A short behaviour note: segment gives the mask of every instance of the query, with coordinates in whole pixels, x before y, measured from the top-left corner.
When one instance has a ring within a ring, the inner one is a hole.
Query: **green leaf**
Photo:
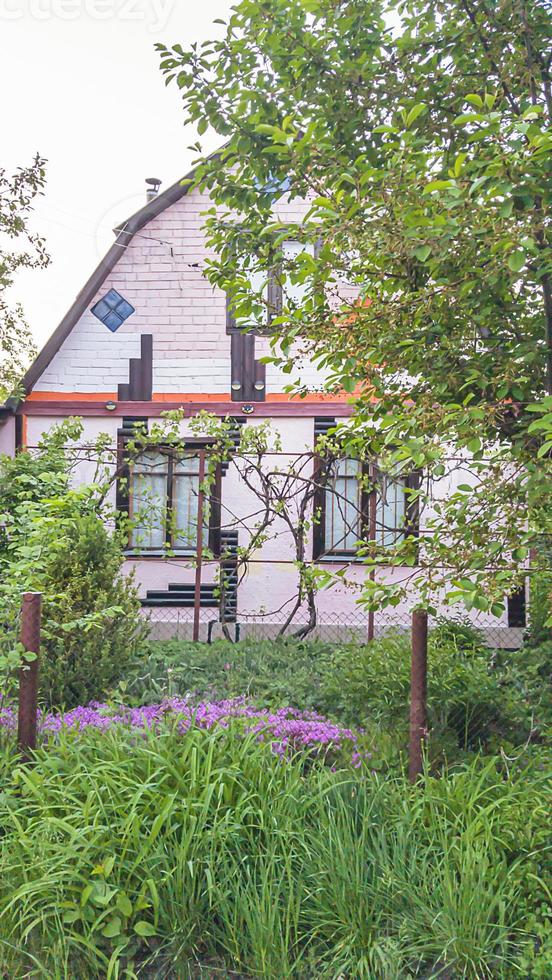
[[[537,419],[531,423],[528,427],[528,432],[531,433],[536,431],[543,430],[552,429],[552,413],[547,413],[547,414]]]
[[[118,909],[124,916],[128,918],[132,914],[133,908],[132,903],[128,897],[123,891],[118,895],[116,904]]]
[[[408,113],[406,119],[406,125],[408,129],[413,123],[420,115],[426,111],[427,107],[425,103],[418,103],[411,108]]]
[[[81,916],[81,912],[78,910],[70,910],[65,912],[63,916],[62,921],[67,924],[71,924],[78,920]]]
[[[197,130],[199,135],[203,135],[206,131],[208,127],[208,121],[206,117],[202,117],[199,121],[197,126]]]
[[[425,262],[431,253],[431,246],[426,244],[418,246],[414,251],[415,256],[421,261]]]
[[[477,94],[469,94],[465,97],[465,101],[477,108],[482,108],[484,103],[482,98]]]
[[[487,611],[489,607],[489,600],[484,596],[479,594],[475,594],[473,598],[473,606],[477,609],[481,611]]]
[[[110,856],[104,860],[103,865],[103,873],[105,877],[108,877],[111,873],[113,869],[115,862],[115,856]]]
[[[459,153],[456,158],[453,169],[455,176],[459,176],[463,168],[463,165],[467,157],[467,153]]]
[[[466,122],[474,121],[475,120],[480,121],[483,117],[478,114],[472,113],[462,113],[452,121],[454,125],[461,125]]]
[[[539,449],[537,455],[538,458],[541,458],[549,454],[552,454],[552,441],[548,441],[543,444]]]
[[[134,926],[134,930],[136,934],[142,937],[149,937],[157,935],[157,931],[153,925],[144,920],[139,920]]]
[[[519,272],[525,263],[526,259],[526,255],[524,251],[519,249],[509,254],[508,259],[508,265],[510,269],[514,272]]]
[[[429,193],[435,190],[445,189],[454,185],[452,180],[437,179],[437,180],[432,181],[425,186],[423,192],[424,194]]]
[[[119,916],[114,916],[104,927],[101,931],[102,935],[107,938],[112,938],[119,935],[121,931],[121,920]]]
[[[83,908],[86,905],[92,893],[94,887],[92,884],[88,884],[83,890],[81,894],[80,903]]]

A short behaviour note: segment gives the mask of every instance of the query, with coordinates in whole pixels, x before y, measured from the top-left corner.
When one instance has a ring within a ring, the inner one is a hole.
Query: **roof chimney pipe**
[[[152,201],[158,194],[161,181],[159,178],[150,177],[145,180],[147,186],[146,195],[148,202]]]

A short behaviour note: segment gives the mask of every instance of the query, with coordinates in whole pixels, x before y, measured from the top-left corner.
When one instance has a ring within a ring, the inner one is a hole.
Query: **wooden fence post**
[[[371,465],[369,473],[372,483],[369,498],[369,533],[370,541],[374,543],[371,547],[375,546],[377,530],[377,493],[376,468]],[[375,614],[373,608],[368,611],[368,629],[367,640],[370,644],[374,639],[375,633]],[[372,566],[369,573],[369,578],[373,583],[375,580],[375,570]]]
[[[21,667],[19,671],[18,730],[17,738],[19,750],[24,761],[29,761],[32,752],[36,747],[37,723],[37,701],[41,622],[41,607],[42,597],[40,593],[27,592],[23,595],[21,611],[21,625],[20,638],[25,651],[36,654],[35,659]]]
[[[204,492],[203,485],[205,478],[205,450],[201,449],[199,453],[198,507],[197,514],[196,553],[195,583],[194,590],[194,608],[192,640],[196,642],[199,640],[201,593],[202,559],[203,553],[203,526],[204,504]]]
[[[427,734],[427,654],[428,632],[428,615],[426,610],[415,610],[412,614],[411,659],[410,721],[409,754],[409,781],[414,783],[423,770],[423,750]]]

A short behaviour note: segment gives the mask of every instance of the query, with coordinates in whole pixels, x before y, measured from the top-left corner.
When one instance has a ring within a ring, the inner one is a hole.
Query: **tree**
[[[355,394],[356,409],[350,445],[360,441],[393,467],[416,465],[438,479],[447,465],[469,451],[476,467],[475,485],[459,491],[432,518],[423,542],[424,570],[416,585],[434,592],[453,576],[455,595],[488,609],[524,577],[523,561],[545,521],[551,484],[548,451],[531,412],[552,388],[552,316],[550,230],[550,118],[552,102],[548,43],[549,13],[545,0],[346,0],[245,0],[234,8],[222,38],[189,49],[160,47],[162,71],[181,89],[188,121],[197,121],[200,136],[210,125],[227,143],[199,167],[197,182],[209,188],[215,204],[207,218],[209,237],[218,257],[208,266],[209,279],[229,291],[238,314],[258,315],[264,302],[262,290],[251,290],[251,270],[278,268],[283,279],[306,284],[306,295],[299,305],[288,300],[273,321],[274,357],[291,364],[291,353],[303,344],[329,372],[329,383]],[[292,199],[309,197],[309,211],[299,225],[284,227],[272,218],[273,200],[285,185]],[[290,236],[318,245],[316,260],[308,251],[289,261],[280,246]],[[375,559],[404,564],[408,542],[395,553]],[[419,504],[431,502],[422,485],[418,493]]]
[[[31,165],[25,168],[19,168],[12,176],[0,167],[0,232],[8,246],[0,248],[0,395],[2,399],[12,394],[25,368],[25,363],[34,352],[34,344],[20,304],[11,304],[6,296],[19,269],[45,267],[49,262],[43,239],[29,228],[29,222],[35,200],[42,191],[45,181],[45,161],[37,154]]]

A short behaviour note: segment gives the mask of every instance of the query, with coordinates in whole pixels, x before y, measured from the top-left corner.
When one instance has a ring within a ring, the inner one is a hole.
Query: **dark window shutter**
[[[215,477],[211,489],[209,505],[209,547],[215,557],[221,556],[221,507],[222,485],[222,468],[220,463],[216,467]]]
[[[415,559],[418,564],[419,558],[419,548],[420,514],[419,500],[410,496],[408,490],[416,491],[420,489],[423,475],[421,470],[415,470],[406,477],[405,482],[405,512],[404,531],[405,537],[412,537],[416,539],[415,550]]]
[[[507,597],[507,605],[508,627],[513,628],[521,628],[526,626],[526,598],[525,589],[523,588]]]
[[[233,309],[231,298],[227,292],[226,297],[226,331],[228,334],[234,332],[236,329],[236,320]]]
[[[129,489],[130,471],[126,449],[126,438],[120,430],[117,439],[117,454],[116,505],[117,515],[121,526],[128,517],[129,513]]]
[[[313,560],[321,557],[325,549],[325,505],[326,491],[325,487],[326,479],[325,469],[321,456],[315,459],[313,478],[315,485],[313,497],[313,510],[319,513],[319,518],[316,523],[313,523]]]
[[[276,266],[271,271],[268,283],[267,299],[268,307],[267,325],[269,326],[273,319],[281,315],[282,311],[283,301],[281,280],[282,274],[281,266]]]

